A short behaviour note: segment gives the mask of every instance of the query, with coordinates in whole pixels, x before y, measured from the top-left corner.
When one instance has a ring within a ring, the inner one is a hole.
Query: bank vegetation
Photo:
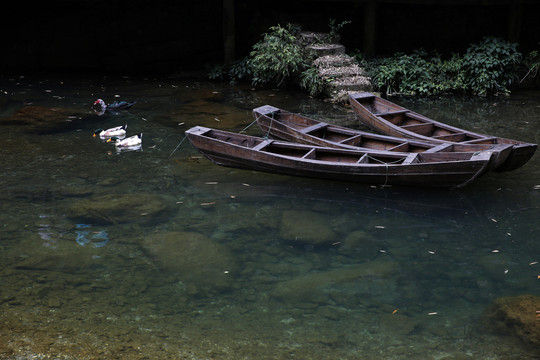
[[[540,66],[540,52],[535,50],[524,55],[519,50],[519,45],[500,38],[486,37],[480,41],[469,46],[464,54],[455,53],[445,57],[435,50],[418,49],[410,53],[399,52],[387,57],[366,57],[361,52],[354,50],[350,53],[371,79],[374,91],[388,95],[394,94],[411,95],[430,95],[454,93],[467,93],[480,96],[507,95],[514,89],[521,87],[526,83],[534,83]],[[301,29],[297,26],[289,24],[283,27],[279,25],[271,27],[253,47],[249,55],[231,64],[217,65],[209,71],[209,78],[216,80],[225,80],[235,83],[241,81],[249,81],[255,86],[299,86],[314,96],[324,94],[325,85],[333,80],[318,76],[313,60],[315,56],[304,49],[298,36]],[[349,22],[337,23],[333,20],[329,20],[330,33],[337,41],[339,37],[338,31]]]

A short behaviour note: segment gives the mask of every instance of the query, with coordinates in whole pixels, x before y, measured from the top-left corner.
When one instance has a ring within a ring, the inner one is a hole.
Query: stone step
[[[347,66],[341,66],[319,67],[318,72],[321,77],[332,78],[339,78],[355,76],[366,76],[365,71],[359,66],[355,64]]]
[[[358,90],[337,90],[333,89],[335,90],[329,92],[329,95],[332,101],[332,102],[345,104],[348,103],[349,99],[349,95],[354,94],[358,92]]]
[[[315,45],[311,45],[307,46],[307,49],[314,52],[317,57],[327,56],[330,55],[338,55],[345,54],[345,48],[343,45],[337,44],[313,44]]]
[[[333,43],[337,39],[331,39],[328,33],[305,32],[300,33],[299,41],[303,47],[315,54],[315,59],[312,64],[317,67],[319,77],[328,80],[328,95],[332,101],[339,102],[347,102],[348,98],[348,94],[365,91],[372,91],[371,79],[366,76],[365,70],[361,68],[355,59],[345,54],[345,47],[338,43]]]
[[[355,60],[351,57],[347,55],[343,54],[337,55],[331,55],[321,56],[317,58],[313,61],[313,65],[320,67],[345,66],[354,65],[352,64],[357,64]]]
[[[335,80],[330,82],[329,85],[332,89],[340,91],[340,90],[353,91],[371,91],[372,87],[371,83],[370,78],[363,76],[354,76]]]
[[[329,33],[315,32],[303,31],[299,33],[299,37],[301,42],[305,46],[315,44],[327,43],[331,43],[333,41],[332,40]]]

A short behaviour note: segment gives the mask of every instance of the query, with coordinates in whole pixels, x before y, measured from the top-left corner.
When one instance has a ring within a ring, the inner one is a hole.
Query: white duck
[[[142,143],[142,137],[143,133],[142,133],[123,139],[118,138],[120,137],[114,136],[113,136],[106,141],[108,142],[115,142],[113,143],[118,147],[133,147],[140,146]]]
[[[101,139],[108,138],[115,136],[119,138],[124,138],[126,134],[127,124],[126,125],[110,128],[106,130],[104,130],[100,128],[94,131],[93,137],[99,136]]]

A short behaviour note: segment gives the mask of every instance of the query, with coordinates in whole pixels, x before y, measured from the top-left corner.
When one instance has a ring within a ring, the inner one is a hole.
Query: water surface
[[[534,358],[536,352],[511,336],[493,332],[485,320],[486,309],[498,297],[528,294],[539,295],[540,253],[538,220],[540,216],[540,162],[537,155],[520,170],[486,175],[463,189],[453,190],[371,186],[274,175],[216,166],[200,156],[184,138],[184,130],[197,125],[261,135],[252,118],[251,109],[268,104],[331,122],[358,127],[348,107],[310,99],[302,92],[252,89],[185,80],[163,79],[59,77],[4,77],[0,83],[0,168],[0,275],[0,358],[46,357],[86,359],[175,359],[382,359],[511,359]],[[540,139],[540,92],[527,92],[500,99],[456,98],[394,99],[402,105],[451,124],[497,135],[538,143]],[[144,132],[142,150],[117,152],[114,146],[92,137],[93,130],[128,124],[128,135]],[[98,116],[90,109],[94,99],[138,101],[131,110]]]

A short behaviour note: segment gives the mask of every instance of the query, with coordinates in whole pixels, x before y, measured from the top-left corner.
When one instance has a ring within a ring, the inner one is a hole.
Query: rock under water
[[[177,275],[180,280],[186,285],[187,290],[191,295],[202,294],[209,294],[230,289],[234,284],[234,280],[238,275],[239,266],[231,251],[225,246],[213,241],[204,235],[196,232],[157,232],[145,238],[142,245],[144,249],[154,260],[158,268]]]
[[[500,333],[514,335],[522,341],[536,347],[540,347],[540,296],[530,295],[513,296],[501,297],[495,300],[486,312],[485,319],[492,330]]]
[[[14,115],[0,119],[0,124],[5,125],[10,125],[23,126],[26,132],[31,133],[47,134],[70,131],[79,126],[79,124],[87,115],[83,114],[72,109],[56,108],[49,108],[37,106],[26,106],[19,109]]]
[[[143,193],[136,193],[132,194],[111,194],[96,196],[78,201],[70,207],[69,216],[72,218],[83,219],[90,223],[102,223],[117,224],[139,220],[144,221],[148,221],[155,218],[168,209],[167,203],[159,197],[154,195]]]
[[[333,231],[327,218],[315,212],[309,211],[300,211],[288,210],[283,212],[281,226],[281,235],[283,239],[290,241],[311,245],[329,245],[338,240],[337,234]]]

